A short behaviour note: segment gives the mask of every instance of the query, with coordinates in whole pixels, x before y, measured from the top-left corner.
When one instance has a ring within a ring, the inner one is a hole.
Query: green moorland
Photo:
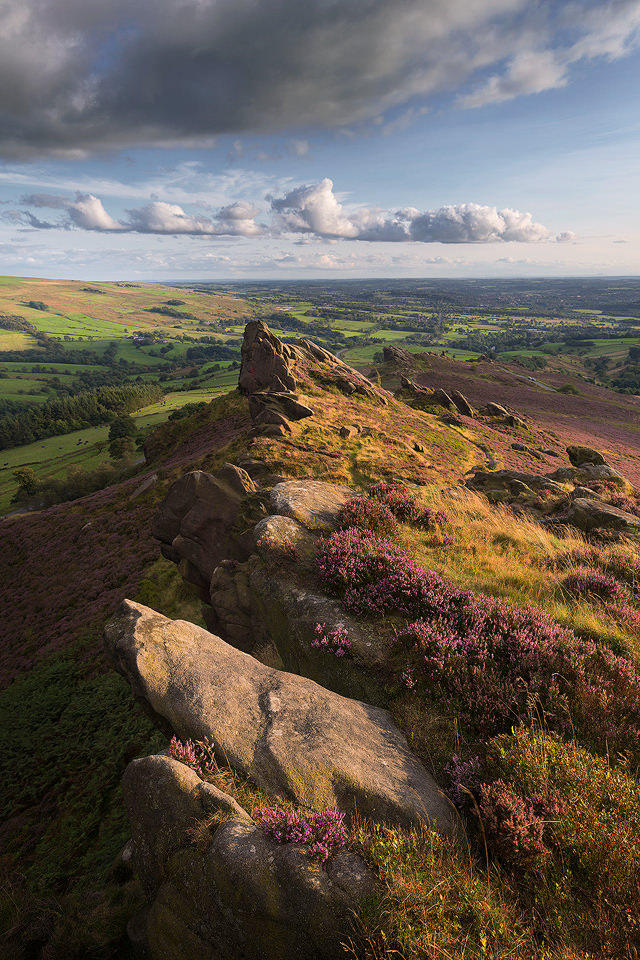
[[[640,319],[627,311],[633,297],[625,287],[593,290],[593,311],[576,310],[569,287],[529,290],[455,288],[443,307],[443,290],[420,290],[419,284],[256,286],[222,290],[132,285],[48,283],[0,278],[0,313],[26,318],[45,339],[26,333],[41,358],[0,360],[0,399],[23,408],[100,384],[159,382],[164,397],[131,413],[138,427],[153,434],[151,463],[142,462],[140,451],[115,465],[108,455],[109,422],[0,450],[0,511],[12,511],[13,470],[29,465],[42,481],[97,471],[106,458],[112,465],[102,488],[41,511],[1,520],[4,566],[0,591],[4,632],[0,647],[0,775],[3,785],[0,872],[0,954],[8,960],[100,960],[134,957],[125,933],[126,922],[144,904],[139,884],[116,859],[128,836],[119,783],[127,761],[167,746],[103,658],[101,627],[126,595],[169,615],[200,623],[200,603],[150,537],[151,518],[173,480],[192,468],[212,470],[246,450],[250,441],[245,401],[234,390],[236,360],[186,352],[219,344],[239,352],[243,318],[279,314],[282,337],[309,336],[370,370],[387,341],[410,351],[469,358],[489,350],[526,375],[565,377],[580,389],[603,383],[635,394],[633,346],[640,346]],[[382,894],[364,905],[350,933],[352,955],[360,960],[445,957],[579,960],[635,957],[640,949],[640,794],[633,686],[598,673],[600,688],[570,686],[572,663],[564,662],[562,710],[532,696],[532,710],[495,726],[477,724],[478,708],[506,679],[476,666],[472,687],[455,686],[449,705],[419,675],[415,694],[402,682],[389,632],[408,625],[392,613],[372,622],[388,640],[391,709],[428,767],[459,804],[469,841],[461,848],[425,831],[404,832],[381,825],[354,824],[349,842],[378,872]],[[620,656],[640,670],[637,543],[592,544],[570,529],[546,526],[472,494],[455,500],[448,491],[483,462],[492,441],[480,430],[394,402],[386,409],[313,383],[307,388],[316,416],[296,426],[290,442],[260,439],[250,449],[276,476],[323,478],[365,491],[378,480],[398,480],[418,491],[420,506],[448,516],[434,527],[402,522],[392,533],[397,549],[447,584],[522,609],[532,604],[546,611],[539,633],[543,650],[556,627],[571,629],[579,641],[595,645],[599,665]],[[211,778],[249,807],[261,798],[227,770],[212,770]],[[148,306],[183,299],[174,309],[199,316],[197,322],[148,313]],[[42,400],[2,388],[17,379],[42,392]],[[70,322],[96,313],[96,323],[75,336]],[[338,433],[343,423],[359,423],[365,432],[344,440]],[[183,419],[167,420],[173,410],[204,402]],[[601,590],[582,589],[585,568]],[[105,332],[102,321],[123,329],[121,338]],[[23,307],[29,301],[45,303],[47,311]],[[134,329],[156,332],[133,342]],[[50,321],[60,324],[58,334],[43,329]]]

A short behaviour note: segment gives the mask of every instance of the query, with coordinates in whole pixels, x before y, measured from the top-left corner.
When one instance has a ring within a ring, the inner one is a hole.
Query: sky
[[[198,0],[0,0],[0,274],[99,280],[228,280],[321,278],[607,276],[640,274],[640,0]]]

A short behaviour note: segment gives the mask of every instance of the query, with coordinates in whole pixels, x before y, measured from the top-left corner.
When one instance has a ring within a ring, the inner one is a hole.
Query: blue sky
[[[364,277],[630,275],[640,274],[640,0],[537,2],[530,0],[318,0],[140,0],[134,5],[124,0],[14,0],[4,8],[0,41],[0,271],[7,274],[88,279],[211,279]]]

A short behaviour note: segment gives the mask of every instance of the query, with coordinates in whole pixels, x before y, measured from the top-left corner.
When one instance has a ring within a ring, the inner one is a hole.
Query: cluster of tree
[[[12,499],[13,503],[31,503],[40,508],[56,504],[75,500],[101,489],[121,479],[123,475],[123,464],[117,465],[111,463],[105,463],[92,470],[87,470],[77,466],[70,467],[65,478],[48,478],[39,480],[33,469],[28,467],[20,468],[12,473],[19,487]]]
[[[240,354],[238,347],[233,348],[225,346],[218,341],[211,342],[201,342],[200,345],[187,348],[186,353],[186,357],[188,361],[201,360],[234,360],[238,358]]]
[[[186,312],[182,312],[172,307],[163,305],[147,308],[145,311],[181,320],[200,320],[196,315]]]
[[[31,323],[24,317],[17,315],[0,314],[0,329],[28,332],[34,334],[37,332]]]
[[[629,365],[617,376],[608,384],[619,393],[628,394],[640,394],[640,364],[635,363]]]
[[[79,393],[73,397],[64,397],[5,414],[0,417],[0,449],[23,445],[52,436],[61,435],[83,428],[109,422],[120,416],[161,399],[163,393],[157,382],[103,387]]]
[[[50,309],[49,305],[41,301],[31,300],[27,302],[26,301],[25,306],[29,307],[29,308],[45,312],[48,312]]]

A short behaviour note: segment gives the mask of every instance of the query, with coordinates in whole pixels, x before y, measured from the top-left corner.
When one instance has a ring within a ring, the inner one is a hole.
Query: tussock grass
[[[483,496],[460,487],[444,488],[433,485],[419,491],[421,499],[431,507],[445,511],[450,519],[446,528],[455,538],[454,544],[446,549],[430,534],[405,525],[400,529],[403,546],[412,554],[420,565],[440,573],[461,587],[505,599],[519,606],[532,605],[542,607],[561,624],[581,635],[607,644],[614,652],[625,653],[640,663],[640,639],[634,626],[617,620],[602,606],[585,597],[574,597],[564,586],[565,575],[578,567],[579,561],[563,561],[564,556],[589,549],[584,537],[571,526],[560,531],[537,522],[534,518],[515,513],[509,506],[490,504]]]
[[[382,888],[381,893],[364,904],[356,922],[356,931],[349,945],[350,955],[359,960],[385,960],[392,957],[419,960],[442,958],[449,960],[491,958],[495,960],[551,960],[578,956],[565,949],[549,950],[537,939],[513,896],[506,879],[495,865],[488,872],[476,863],[469,849],[426,828],[409,832],[377,824],[361,827],[355,831],[355,847],[377,871]]]

